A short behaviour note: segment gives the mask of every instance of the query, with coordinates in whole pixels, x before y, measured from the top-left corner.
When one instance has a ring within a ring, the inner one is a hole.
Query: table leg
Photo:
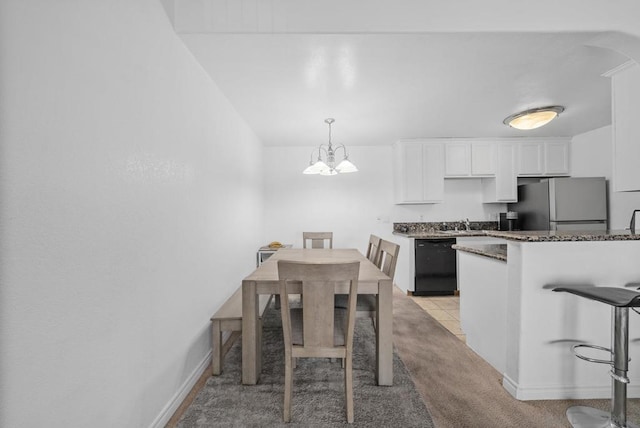
[[[243,281],[242,286],[243,289],[242,294],[243,309],[242,314],[242,383],[246,385],[252,385],[257,383],[259,377],[257,353],[258,325],[258,300],[256,292],[256,281]]]
[[[377,359],[376,374],[378,385],[393,386],[393,318],[392,314],[393,304],[393,286],[391,280],[380,280],[378,289],[376,318],[377,324],[376,334],[377,344]]]
[[[216,376],[221,374],[222,369],[222,365],[224,358],[224,354],[222,348],[222,338],[221,323],[219,319],[212,320],[212,375]]]

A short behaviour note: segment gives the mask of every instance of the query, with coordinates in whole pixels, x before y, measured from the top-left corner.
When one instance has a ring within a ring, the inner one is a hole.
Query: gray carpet
[[[331,362],[326,359],[300,359],[294,373],[292,422],[288,424],[282,423],[284,369],[282,333],[279,312],[272,307],[267,310],[264,322],[263,347],[263,370],[258,386],[245,386],[241,384],[241,340],[237,341],[226,356],[222,375],[210,378],[176,425],[181,428],[200,427],[332,427],[342,426],[363,427],[434,427],[432,420],[403,362],[394,350],[394,385],[390,387],[380,387],[375,384],[375,333],[370,319],[357,319],[356,324],[353,366],[355,420],[353,424],[346,424],[343,373],[339,362]]]

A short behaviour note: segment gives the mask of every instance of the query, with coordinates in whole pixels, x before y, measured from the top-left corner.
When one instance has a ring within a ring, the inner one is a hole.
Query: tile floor
[[[460,327],[459,302],[459,296],[410,296],[417,304],[457,337],[461,340],[466,343],[466,337]]]

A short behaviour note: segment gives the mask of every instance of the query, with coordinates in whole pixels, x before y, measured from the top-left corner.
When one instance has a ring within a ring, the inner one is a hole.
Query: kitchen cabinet
[[[545,143],[545,175],[569,175],[569,141],[554,141]]]
[[[467,142],[452,142],[454,141],[445,143],[445,177],[460,177],[469,176],[471,172],[471,159],[470,144]]]
[[[495,174],[495,147],[493,142],[485,141],[463,141],[449,140],[444,143],[444,153],[445,163],[444,174],[445,178],[485,177],[490,176]]]
[[[570,139],[557,137],[541,139],[524,138],[468,139],[444,139],[400,140],[394,147],[395,154],[394,167],[396,204],[441,203],[444,196],[444,179],[455,178],[482,178],[483,203],[504,203],[517,201],[517,177],[544,177],[569,175],[570,159]]]
[[[555,138],[542,141],[532,140],[522,141],[516,144],[518,149],[517,160],[517,176],[558,176],[569,175],[570,153],[569,148],[570,140],[566,138]]]
[[[493,142],[481,141],[460,141],[452,140],[444,143],[445,151],[445,177],[450,178],[459,178],[485,176],[490,176],[495,174],[495,147]]]
[[[533,142],[529,141],[525,142],[523,141],[518,147],[518,175],[525,176],[539,176],[544,174],[544,146],[542,142]]]
[[[444,193],[444,148],[442,143],[436,142],[412,141],[398,141],[394,147],[394,162],[395,194],[396,204],[440,203],[443,199]]]
[[[517,202],[517,185],[516,162],[516,143],[508,142],[499,142],[494,145],[496,162],[495,177],[485,178],[482,179],[483,193],[483,202],[488,203],[513,202]]]
[[[497,174],[496,165],[496,143],[480,141],[471,143],[471,176],[489,176]]]
[[[615,191],[640,191],[640,168],[638,168],[638,159],[640,159],[640,129],[637,124],[638,112],[640,112],[640,66],[634,62],[629,62],[610,73],[612,77],[612,118],[613,140],[613,165],[612,184]]]

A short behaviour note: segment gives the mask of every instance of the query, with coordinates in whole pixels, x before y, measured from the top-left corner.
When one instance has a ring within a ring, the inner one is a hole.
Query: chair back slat
[[[367,259],[368,259],[373,263],[377,265],[377,261],[379,254],[379,249],[381,238],[372,234],[370,236],[366,254]]]
[[[325,242],[329,243],[328,244],[328,248],[331,249],[333,248],[333,232],[303,232],[303,248],[307,248],[307,241],[311,240],[311,249],[318,249],[325,248]]]
[[[303,281],[303,336],[304,346],[309,347],[334,347],[334,310],[333,306],[334,298],[334,287],[328,286],[324,282],[308,281]]]
[[[377,266],[388,276],[392,279],[394,278],[399,250],[400,246],[392,242],[384,240],[381,240],[380,243],[379,253]]]

